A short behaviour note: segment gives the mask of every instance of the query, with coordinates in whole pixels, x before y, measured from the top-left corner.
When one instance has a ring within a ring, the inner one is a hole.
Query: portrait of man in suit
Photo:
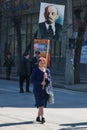
[[[59,23],[55,21],[57,21],[59,17],[59,13],[57,7],[55,5],[51,4],[47,5],[44,9],[44,14],[43,12],[44,18],[45,20],[43,22],[39,22],[39,27],[37,33],[37,38],[48,39],[54,39],[59,40],[61,38],[62,34],[62,25]]]

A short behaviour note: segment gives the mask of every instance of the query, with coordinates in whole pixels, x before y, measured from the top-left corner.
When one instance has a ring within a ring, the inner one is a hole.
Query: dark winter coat
[[[31,71],[31,63],[29,59],[27,59],[23,56],[20,63],[18,71],[18,73],[21,77],[22,76],[30,75]]]
[[[46,93],[46,88],[48,85],[51,79],[50,72],[50,70],[48,69],[46,70],[48,77],[48,79],[46,79],[46,85],[45,85],[43,90],[41,83],[43,80],[44,72],[42,71],[37,67],[38,68],[33,69],[33,71],[31,75],[31,79],[30,77],[32,83],[33,83],[34,88],[33,89],[34,94],[35,98],[36,104],[37,107],[42,106],[46,107],[48,96],[47,91]]]

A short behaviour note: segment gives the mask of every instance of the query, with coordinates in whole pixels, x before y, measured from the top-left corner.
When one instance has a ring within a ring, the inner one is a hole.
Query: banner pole
[[[47,45],[46,58],[46,65],[45,69],[46,71],[48,60],[48,56],[50,44],[50,39]],[[45,78],[44,77],[43,82],[45,82]],[[42,88],[43,90],[44,88],[44,84]]]

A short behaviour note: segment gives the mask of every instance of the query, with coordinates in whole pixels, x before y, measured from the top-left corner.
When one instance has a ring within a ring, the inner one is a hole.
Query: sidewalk
[[[75,84],[73,85],[64,85],[64,88],[76,91],[85,92],[87,92],[87,84]]]
[[[1,114],[0,119],[1,117],[0,122],[0,130],[77,130],[75,129],[80,130],[87,130],[87,125],[85,113],[87,113],[87,109],[82,109],[84,110],[78,109],[45,109],[46,118],[47,122],[44,124],[38,123],[35,121],[35,117],[37,112],[37,109],[35,108],[3,108],[1,109],[0,110],[0,116]],[[77,118],[78,116],[79,118],[79,119]],[[70,119],[71,118],[73,119]]]

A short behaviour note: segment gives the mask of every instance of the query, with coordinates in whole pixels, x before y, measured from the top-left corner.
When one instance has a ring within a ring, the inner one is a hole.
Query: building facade
[[[62,62],[65,64],[66,54],[66,50],[68,43],[68,41],[67,32],[69,28],[71,32],[72,30],[73,32],[73,26],[70,26],[72,25],[73,21],[72,22],[73,17],[72,16],[71,23],[66,22],[69,21],[67,9],[68,8],[67,4],[67,0],[53,0],[55,1],[49,0],[42,0],[44,1],[38,0],[39,1],[35,0],[30,1],[28,0],[1,0],[0,3],[0,67],[2,72],[4,70],[3,65],[4,60],[6,56],[6,53],[11,52],[16,64],[14,71],[16,72],[17,70],[17,65],[23,53],[27,50],[31,53],[31,58],[33,55],[33,40],[35,36],[35,34],[38,28],[39,13],[40,9],[40,4],[41,2],[52,3],[56,4],[65,5],[64,23],[63,26],[63,35],[62,40],[61,42],[55,41],[55,44],[52,45],[52,49],[51,54],[52,65],[57,64],[58,66],[58,62]],[[75,9],[80,8],[83,10],[83,15],[85,15],[86,6],[87,4],[86,0],[73,0],[73,2],[70,6],[71,9],[73,5],[73,10],[71,10],[71,12],[68,12],[72,14],[72,11],[74,12]],[[77,32],[76,27],[74,31],[75,33]],[[72,0],[70,0],[71,1],[72,3]],[[68,24],[72,24],[70,25]]]

